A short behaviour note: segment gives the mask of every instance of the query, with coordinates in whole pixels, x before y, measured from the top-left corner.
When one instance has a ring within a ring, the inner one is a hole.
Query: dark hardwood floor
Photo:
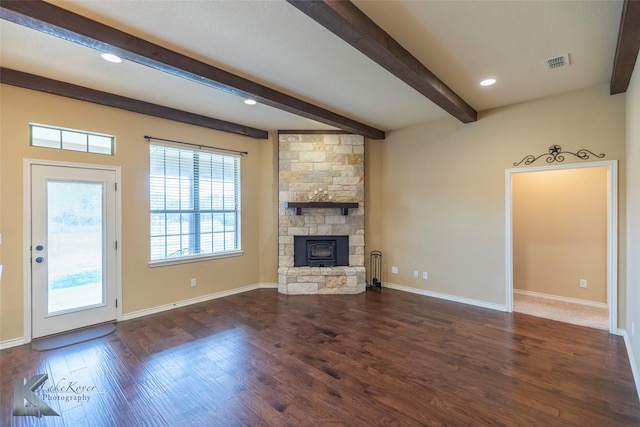
[[[439,426],[640,426],[640,407],[623,339],[603,331],[537,318],[518,313],[508,314],[386,289],[353,296],[284,296],[273,290],[259,290],[119,323],[116,332],[104,338],[52,351],[36,352],[27,345],[0,351],[1,425],[30,426],[290,426],[338,425],[355,426]],[[12,416],[13,380],[47,373],[50,379],[35,393],[43,397],[43,390],[57,383],[60,393],[50,393],[55,397],[89,398],[81,402],[44,400],[61,415],[57,417]],[[88,392],[70,392],[71,387],[88,387]]]

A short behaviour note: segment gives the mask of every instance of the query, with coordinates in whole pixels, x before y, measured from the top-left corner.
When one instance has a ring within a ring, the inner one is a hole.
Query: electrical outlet
[[[585,279],[581,279],[580,278],[579,283],[580,288],[587,288],[587,280]]]
[[[423,272],[422,274],[422,278],[425,280],[429,279],[428,278],[428,272]]]
[[[398,267],[396,266],[392,266],[391,271],[391,273],[396,274],[398,274]]]
[[[418,271],[414,271],[413,273],[413,277],[414,279],[418,279],[419,277],[419,273]]]
[[[192,278],[191,281],[191,287],[196,287],[197,285],[197,283],[196,278]]]

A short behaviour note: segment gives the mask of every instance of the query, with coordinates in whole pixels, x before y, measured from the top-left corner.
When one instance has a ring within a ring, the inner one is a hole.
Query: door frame
[[[513,169],[507,169],[505,172],[506,192],[506,306],[507,312],[513,312],[513,255],[512,204],[512,175],[518,173],[573,169],[602,167],[607,167],[607,253],[606,257],[607,271],[607,303],[609,311],[609,333],[619,334],[617,317],[618,313],[618,179],[617,160],[604,161],[533,167]]]
[[[35,165],[87,169],[105,170],[114,172],[117,189],[115,197],[115,223],[116,239],[119,244],[116,254],[115,265],[116,295],[118,302],[116,310],[116,321],[122,320],[122,253],[121,248],[122,236],[121,185],[121,167],[117,166],[69,162],[53,161],[37,159],[23,159],[23,268],[24,328],[23,343],[30,343],[32,339],[32,285],[31,262],[31,241],[32,205],[31,201],[32,191],[31,168]]]

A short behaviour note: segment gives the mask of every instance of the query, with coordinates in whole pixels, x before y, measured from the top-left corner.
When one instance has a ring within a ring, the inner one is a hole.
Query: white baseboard
[[[242,287],[214,293],[179,301],[172,303],[132,312],[124,314],[123,315],[121,320],[123,321],[145,316],[162,312],[177,308],[208,301],[233,295],[258,289],[277,289],[277,283],[259,283]]]
[[[585,300],[572,298],[553,295],[547,294],[524,290],[514,289],[514,294],[518,294],[525,295],[557,301],[570,303],[599,308],[608,308],[608,304]]]
[[[619,334],[624,338],[625,345],[627,350],[629,361],[631,368],[634,380],[638,397],[640,401],[640,370],[636,364],[634,355],[630,340],[626,330],[622,329],[618,329]]]
[[[421,295],[470,305],[504,312],[508,311],[506,305],[502,305],[489,302],[456,296],[412,287],[386,282],[382,285],[388,288]]]
[[[260,289],[278,289],[278,284],[276,283],[260,283],[256,286]]]
[[[0,350],[2,350],[18,346],[25,344],[23,336],[19,338],[13,339],[0,342]]]
[[[390,283],[384,283],[384,287],[421,295],[442,299],[500,311],[506,311],[506,306],[498,304],[490,303],[483,301],[460,297],[407,286]],[[623,329],[617,329],[617,335],[623,336],[630,364],[639,400],[640,400],[640,370],[636,363],[632,348],[627,332]],[[515,292],[529,293],[529,291],[514,291]],[[546,295],[544,294],[539,294],[535,296]],[[559,297],[562,301],[566,299]],[[595,305],[600,303],[591,303]],[[584,301],[582,300],[574,300],[577,301]]]
[[[277,283],[260,283],[206,295],[159,306],[124,314],[120,320],[122,321],[136,318],[169,310],[176,308],[211,300],[224,297],[257,289],[277,289]],[[24,337],[13,339],[0,342],[0,350],[2,350],[18,346],[25,344]]]
[[[181,307],[237,294],[257,289],[278,289],[277,283],[259,283],[251,285],[180,301],[173,303],[124,314],[121,320],[128,320]],[[506,311],[506,306],[473,299],[466,298],[392,283],[385,283],[383,286],[388,288],[435,298],[456,302],[499,311]],[[623,329],[618,329],[617,334],[623,337],[627,351],[630,364],[639,400],[640,400],[640,371],[636,364],[632,347],[627,332]],[[11,348],[25,344],[23,337],[13,339],[0,342],[0,350]],[[531,292],[514,290],[514,292],[527,293]],[[546,294],[538,294],[537,296]]]

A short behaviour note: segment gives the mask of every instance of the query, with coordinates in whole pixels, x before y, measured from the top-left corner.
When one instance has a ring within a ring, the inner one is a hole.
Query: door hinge
[[[115,241],[115,250],[118,250],[118,241]]]
[[[118,299],[116,299],[115,302],[115,306],[117,309],[118,305]]]
[[[118,182],[114,183],[115,190],[117,193],[118,189],[118,183],[116,183]]]

